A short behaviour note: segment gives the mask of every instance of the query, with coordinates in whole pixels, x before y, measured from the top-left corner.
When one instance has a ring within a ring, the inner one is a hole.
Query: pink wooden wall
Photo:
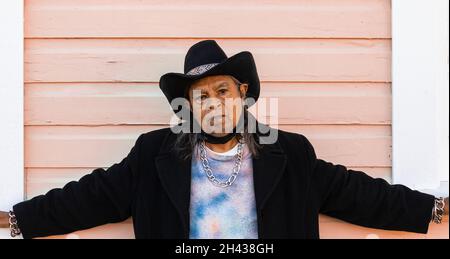
[[[319,156],[330,161],[366,172],[375,177],[391,179],[391,42],[390,1],[386,0],[271,0],[232,0],[216,2],[207,0],[186,1],[128,0],[26,0],[25,53],[25,87],[26,189],[28,199],[55,187],[60,187],[71,180],[76,180],[98,167],[108,167],[125,156],[140,133],[167,126],[171,113],[158,85],[159,76],[170,71],[182,71],[184,55],[190,45],[204,38],[215,38],[230,56],[245,49],[254,54],[262,82],[262,96],[279,98],[279,128],[305,134],[313,143]],[[410,238],[448,237],[448,226],[439,228],[433,227],[429,235],[418,235],[400,232],[379,231],[350,225],[328,217],[321,217],[321,238]],[[123,223],[109,225],[60,237],[71,238],[133,238],[132,224],[129,220]]]

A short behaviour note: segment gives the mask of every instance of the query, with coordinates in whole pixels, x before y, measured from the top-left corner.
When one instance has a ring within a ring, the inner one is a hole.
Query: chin
[[[225,126],[223,126],[222,129],[215,131],[212,132],[219,137],[222,136],[229,135],[227,134],[232,133],[233,128],[230,128],[229,131],[226,131]]]
[[[229,133],[225,133],[223,132],[218,130],[208,129],[210,133],[209,134],[216,137],[221,137],[226,135]],[[206,132],[209,132],[205,130],[203,130]]]

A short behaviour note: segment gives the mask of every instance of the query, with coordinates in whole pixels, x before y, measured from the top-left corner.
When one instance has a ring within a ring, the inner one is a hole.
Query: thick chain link
[[[236,157],[235,163],[233,168],[232,173],[228,179],[224,182],[220,182],[214,175],[208,161],[205,145],[204,141],[203,140],[200,144],[200,153],[201,163],[205,173],[210,182],[216,186],[224,188],[231,186],[235,181],[240,171],[242,163],[243,155],[243,141],[241,137],[239,140]]]
[[[443,218],[445,206],[445,201],[443,197],[440,197],[435,199],[435,205],[433,209],[433,212],[432,221],[437,224],[441,224]]]
[[[13,236],[13,238],[21,234],[21,232],[18,226],[17,220],[15,215],[13,211],[11,211],[9,212],[9,216],[10,234],[12,238]]]

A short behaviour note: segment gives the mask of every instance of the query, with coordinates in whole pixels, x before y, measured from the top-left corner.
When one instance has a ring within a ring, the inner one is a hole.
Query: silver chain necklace
[[[205,143],[203,140],[200,144],[200,155],[202,166],[206,175],[210,182],[216,186],[224,188],[231,186],[234,182],[239,174],[242,163],[243,153],[243,141],[241,137],[239,140],[236,157],[235,164],[233,168],[232,174],[230,176],[225,182],[221,182],[215,177],[209,164],[209,163],[206,152]]]

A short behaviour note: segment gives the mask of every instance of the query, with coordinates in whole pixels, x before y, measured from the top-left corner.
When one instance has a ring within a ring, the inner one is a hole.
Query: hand
[[[449,197],[448,197],[446,198],[445,199],[445,204],[444,211],[444,215],[449,215]]]
[[[0,211],[0,228],[9,228],[9,213]]]

